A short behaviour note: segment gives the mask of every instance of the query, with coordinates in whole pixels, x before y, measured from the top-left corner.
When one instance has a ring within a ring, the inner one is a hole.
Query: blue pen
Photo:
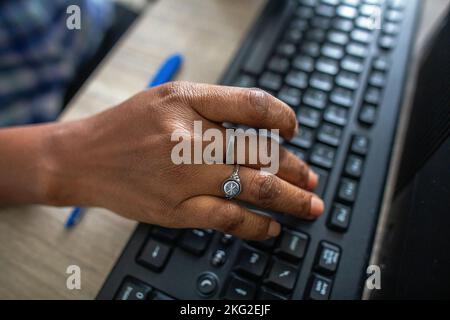
[[[182,64],[183,58],[181,54],[173,54],[166,59],[149,83],[147,87],[149,88],[154,87],[172,80],[178,71]],[[65,228],[70,228],[77,224],[81,219],[86,209],[82,207],[75,207],[70,214],[65,224]]]

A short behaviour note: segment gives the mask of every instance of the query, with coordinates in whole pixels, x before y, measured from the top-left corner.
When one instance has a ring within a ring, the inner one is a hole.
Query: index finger
[[[288,105],[263,90],[255,88],[244,88],[203,84],[184,82],[174,82],[171,85],[175,91],[179,91],[192,107],[195,110],[204,117],[212,121],[219,122],[228,122],[246,125],[255,128],[276,129],[280,129],[280,135],[287,139],[291,139],[296,133],[298,129],[298,125],[295,113]]]

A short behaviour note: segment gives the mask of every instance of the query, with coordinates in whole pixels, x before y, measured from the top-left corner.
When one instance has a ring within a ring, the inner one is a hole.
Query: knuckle
[[[247,98],[250,105],[254,107],[253,109],[252,107],[253,113],[252,117],[256,117],[256,121],[262,122],[266,121],[270,116],[269,110],[270,108],[270,95],[265,91],[261,89],[257,88],[252,88],[247,90]]]
[[[223,232],[228,233],[232,233],[244,222],[245,216],[245,212],[238,205],[233,202],[230,202],[220,207],[218,217],[219,218],[218,229]]]
[[[276,199],[281,192],[281,188],[279,182],[274,175],[268,174],[263,174],[258,171],[255,176],[252,183],[253,187],[253,195],[257,200],[259,204],[265,208],[270,207]]]
[[[191,100],[194,91],[192,84],[186,81],[172,81],[174,82],[169,82],[158,87],[158,93],[161,98],[168,100],[172,102],[186,102]]]

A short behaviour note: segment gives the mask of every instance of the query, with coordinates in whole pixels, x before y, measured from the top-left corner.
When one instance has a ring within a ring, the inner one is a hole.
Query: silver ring
[[[222,189],[224,193],[226,199],[232,199],[239,195],[241,193],[242,189],[241,183],[239,175],[239,166],[240,165],[236,164],[232,173],[229,178],[224,181],[222,185]]]

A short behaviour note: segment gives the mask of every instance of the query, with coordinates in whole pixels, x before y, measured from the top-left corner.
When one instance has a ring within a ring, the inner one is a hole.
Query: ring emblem
[[[241,184],[239,174],[239,165],[236,165],[234,170],[230,177],[223,182],[222,189],[223,191],[226,199],[232,199],[239,195],[241,191]]]

